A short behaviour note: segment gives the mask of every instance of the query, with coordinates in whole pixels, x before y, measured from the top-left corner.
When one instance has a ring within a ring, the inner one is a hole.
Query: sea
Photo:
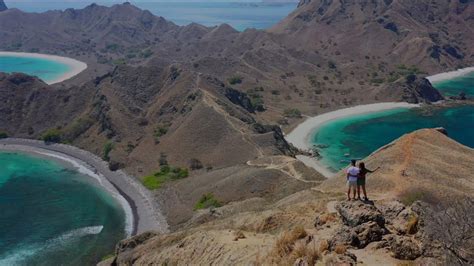
[[[32,76],[36,76],[40,78],[47,83],[51,82],[58,79],[63,75],[71,70],[71,68],[69,65],[58,62],[51,60],[41,58],[29,57],[8,56],[0,55],[0,71],[8,73],[17,72],[25,73]]]
[[[181,2],[177,1],[163,2],[154,2],[130,1],[139,8],[147,10],[158,16],[162,16],[178,25],[186,25],[193,22],[208,26],[214,26],[226,23],[240,31],[250,28],[263,29],[267,29],[279,22],[296,8],[297,3],[274,3],[252,2]],[[125,2],[111,1],[17,1],[6,1],[8,8],[16,8],[28,12],[45,12],[49,10],[64,10],[68,8],[73,8],[77,9],[82,8],[94,2],[106,6]]]
[[[337,171],[347,166],[351,159],[360,159],[366,157],[378,149],[405,134],[421,128],[429,128],[442,127],[446,128],[450,137],[467,146],[474,148],[474,105],[460,105],[448,107],[437,106],[409,109],[403,108],[361,115],[356,115],[332,121],[325,124],[311,137],[311,142],[318,150],[321,156],[320,162],[332,170]],[[434,86],[446,95],[458,95],[462,90],[469,96],[474,96],[474,72],[461,77],[434,83]]]
[[[125,214],[118,202],[103,189],[92,182],[90,178],[81,174],[77,171],[56,161],[19,152],[0,152],[0,209],[2,213],[0,217],[0,265],[94,265],[104,257],[114,253],[115,244],[120,240],[126,237],[125,226]]]

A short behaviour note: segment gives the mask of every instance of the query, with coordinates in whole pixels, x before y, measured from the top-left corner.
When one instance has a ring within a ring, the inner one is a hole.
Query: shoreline
[[[148,231],[152,230],[160,232],[168,232],[169,228],[164,215],[160,212],[160,208],[153,198],[153,195],[134,178],[126,174],[121,170],[113,172],[109,170],[108,163],[95,155],[86,151],[72,146],[61,144],[46,144],[42,141],[23,139],[6,138],[0,140],[0,151],[20,152],[50,158],[66,164],[75,169],[82,174],[92,178],[96,184],[100,186],[115,199],[122,207],[126,216],[126,232],[128,237]]]
[[[412,108],[421,106],[416,104],[411,104],[403,102],[387,102],[383,103],[379,103],[362,105],[342,109],[307,118],[304,122],[301,123],[289,133],[285,135],[285,139],[294,146],[299,149],[305,151],[310,150],[312,147],[310,140],[311,136],[323,125],[331,121],[347,117],[395,109],[402,108]],[[296,157],[307,166],[313,168],[327,178],[333,177],[336,173],[332,172],[329,167],[323,164],[318,160],[309,156],[299,155]]]
[[[466,67],[468,68],[464,68],[448,72],[441,73],[433,75],[426,77],[431,83],[434,83],[448,80],[466,75],[474,72],[474,67]]]
[[[58,78],[47,82],[45,81],[48,85],[59,83],[69,79],[75,76],[84,71],[88,67],[86,63],[79,61],[75,59],[61,56],[44,54],[36,53],[16,52],[12,52],[0,51],[0,56],[22,57],[23,58],[33,58],[44,59],[54,61],[66,65],[71,69],[65,73]]]

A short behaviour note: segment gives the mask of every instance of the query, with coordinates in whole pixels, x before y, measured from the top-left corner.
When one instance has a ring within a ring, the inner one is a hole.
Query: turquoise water
[[[474,147],[474,106],[459,106],[451,108],[437,108],[428,112],[420,108],[410,110],[406,109],[399,109],[363,115],[359,115],[337,120],[333,122],[329,122],[320,129],[313,138],[313,143],[318,144],[327,145],[327,147],[320,149],[323,163],[329,166],[334,170],[338,170],[348,165],[350,159],[357,159],[364,158],[374,151],[403,135],[418,129],[425,128],[443,127],[447,129],[450,137],[467,146]]]
[[[145,1],[137,2],[132,3],[142,9],[146,9],[158,16],[162,16],[171,21],[179,25],[186,25],[193,22],[209,26],[213,26],[225,23],[229,24],[238,30],[242,31],[248,28],[266,29],[272,26],[285,17],[296,8],[297,3],[272,3],[250,2],[192,2],[147,2]],[[121,3],[116,1],[109,2],[97,1],[67,2],[55,1],[46,1],[42,2],[36,1],[20,1],[11,2],[6,1],[8,6],[17,8],[29,12],[44,12],[50,10],[63,10],[67,8],[83,8],[91,3],[96,2],[102,5],[109,6],[115,3]]]
[[[93,265],[109,254],[113,253],[115,244],[125,237],[125,222],[124,213],[120,205],[105,191],[89,182],[88,178],[73,170],[68,169],[55,161],[40,158],[20,153],[0,152],[0,208],[3,212],[0,216],[0,265]]]
[[[427,128],[442,127],[446,128],[451,138],[467,146],[474,148],[474,105],[446,107],[436,107],[429,110],[425,108],[407,109],[398,109],[362,115],[357,115],[329,122],[323,125],[312,137],[312,143],[319,146],[318,150],[322,156],[321,162],[335,171],[343,168],[348,165],[350,159],[358,159],[366,157],[376,150],[405,134],[421,128]],[[474,73],[464,76],[434,84],[444,95],[458,95],[460,91],[464,91],[469,95],[474,96]]]
[[[433,85],[444,94],[450,96],[455,96],[459,95],[459,93],[463,91],[469,96],[473,97],[474,95],[474,72],[473,72],[466,75],[449,80],[437,82]]]
[[[59,78],[63,75],[71,70],[70,66],[55,61],[44,59],[30,57],[26,58],[25,57],[9,56],[0,56],[0,72],[8,72],[6,73],[18,72],[25,73],[29,75],[36,76],[46,82],[50,82],[55,80]]]

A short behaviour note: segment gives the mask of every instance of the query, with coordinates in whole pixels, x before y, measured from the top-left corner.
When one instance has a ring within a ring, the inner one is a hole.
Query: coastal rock
[[[335,207],[341,216],[344,223],[349,226],[354,227],[362,224],[368,222],[376,222],[379,226],[384,226],[385,220],[381,213],[377,209],[374,205],[364,203],[360,201],[350,202],[344,202],[337,203]]]

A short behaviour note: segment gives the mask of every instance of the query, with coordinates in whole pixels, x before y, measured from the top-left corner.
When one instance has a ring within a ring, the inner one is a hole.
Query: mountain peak
[[[8,9],[6,5],[3,0],[0,0],[0,12],[3,11],[7,10]]]

